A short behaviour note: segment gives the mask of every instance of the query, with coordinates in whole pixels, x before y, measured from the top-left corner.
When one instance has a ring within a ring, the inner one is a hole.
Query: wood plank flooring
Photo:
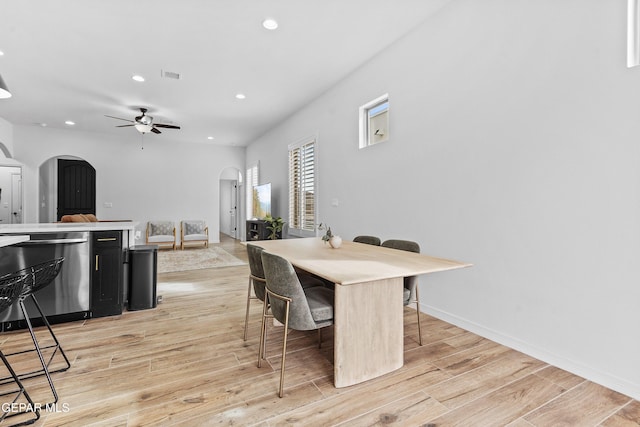
[[[627,426],[640,425],[640,402],[429,316],[423,315],[424,346],[418,346],[415,311],[405,307],[405,367],[388,375],[352,387],[337,389],[333,386],[332,330],[325,331],[323,346],[318,350],[315,333],[291,332],[288,348],[284,399],[277,396],[280,360],[281,328],[269,326],[268,360],[261,369],[256,367],[261,306],[254,301],[251,308],[249,338],[242,340],[249,266],[161,274],[158,289],[164,300],[156,309],[125,313],[119,316],[53,325],[73,365],[68,371],[52,374],[60,399],[55,411],[44,411],[36,426],[135,426],[158,425],[197,426],[204,425],[276,426],[287,425],[322,426],[367,426],[378,425],[405,426]],[[26,330],[0,334],[0,346],[4,352],[26,347],[30,341]],[[43,376],[25,381],[28,390],[38,402],[48,402],[51,396]],[[245,247],[224,236],[220,246],[246,261]],[[10,359],[13,365],[22,369],[34,359],[21,356]]]

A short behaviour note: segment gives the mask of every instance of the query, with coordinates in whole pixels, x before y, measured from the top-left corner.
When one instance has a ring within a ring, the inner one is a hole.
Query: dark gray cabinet
[[[268,240],[271,232],[268,228],[269,224],[266,220],[247,220],[246,223],[246,241]],[[277,238],[280,239],[282,238],[282,233],[281,231],[277,233]]]
[[[121,314],[123,309],[123,248],[121,231],[101,231],[91,233],[92,241],[90,302],[92,317],[100,317]]]
[[[267,223],[263,220],[246,220],[246,240],[249,241],[263,240],[267,240],[269,235],[269,231],[267,228]]]

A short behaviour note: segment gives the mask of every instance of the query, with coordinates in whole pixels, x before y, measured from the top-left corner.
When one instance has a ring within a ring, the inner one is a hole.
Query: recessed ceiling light
[[[268,30],[274,30],[278,28],[278,24],[277,21],[271,18],[266,18],[262,23],[263,27]]]
[[[209,140],[213,140],[216,139],[212,136],[208,136],[207,139]]]
[[[144,82],[145,80],[146,79],[142,76],[138,75],[133,75],[132,78],[135,81],[140,82]]]
[[[0,51],[0,56],[3,56],[4,54],[4,52],[2,51]]]
[[[76,123],[70,120],[68,120],[64,122],[66,123],[64,124],[71,126],[75,125]]]
[[[236,98],[241,100],[246,98],[246,95],[241,93],[239,93],[235,95]]]

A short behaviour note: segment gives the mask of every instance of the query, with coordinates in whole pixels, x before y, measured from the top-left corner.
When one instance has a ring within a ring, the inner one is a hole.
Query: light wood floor
[[[165,300],[155,309],[126,313],[120,316],[54,325],[56,332],[72,362],[70,371],[53,374],[60,398],[57,412],[43,413],[38,426],[237,425],[367,426],[372,425],[418,426],[433,424],[439,426],[619,426],[640,425],[640,402],[429,316],[423,315],[425,345],[421,347],[416,342],[417,326],[414,311],[405,307],[405,365],[400,370],[360,385],[339,389],[333,388],[331,331],[327,332],[322,350],[317,348],[316,334],[295,332],[290,335],[284,399],[278,398],[280,329],[270,326],[268,361],[261,369],[256,366],[259,334],[260,304],[252,304],[249,340],[242,339],[246,298],[248,266],[163,274],[159,276],[159,292]],[[0,333],[0,344],[5,352],[28,344],[28,332]],[[47,386],[41,377],[25,381],[29,391],[39,401],[48,401]],[[227,238],[220,245],[246,261],[245,247]]]

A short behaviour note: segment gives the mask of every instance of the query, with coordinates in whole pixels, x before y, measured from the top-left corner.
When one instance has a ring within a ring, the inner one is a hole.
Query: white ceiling
[[[39,126],[44,123],[51,128],[67,128],[66,120],[77,122],[73,129],[116,134],[137,133],[133,127],[115,128],[124,123],[104,116],[109,115],[130,119],[139,114],[138,107],[147,107],[155,122],[179,125],[181,130],[162,130],[162,134],[147,136],[179,142],[198,142],[225,145],[245,145],[326,90],[382,49],[428,18],[450,0],[50,0],[4,0],[2,6],[2,24],[0,28],[0,72],[14,97],[0,101],[0,116],[13,124]],[[260,23],[267,17],[275,18],[279,24],[277,31],[266,31]],[[181,80],[161,79],[161,70],[180,73]],[[130,78],[135,74],[143,75],[147,81],[138,84]],[[236,93],[246,93],[246,100],[236,100]]]

